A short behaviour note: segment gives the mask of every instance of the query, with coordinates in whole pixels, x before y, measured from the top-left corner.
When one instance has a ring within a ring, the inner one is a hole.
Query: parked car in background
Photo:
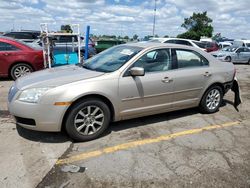
[[[232,46],[230,47],[223,48],[223,49],[216,52],[211,52],[212,55],[218,59],[222,61],[226,61],[236,63],[246,63],[250,64],[250,49],[245,47],[239,47],[237,48]]]
[[[12,77],[14,80],[28,73],[39,70],[43,69],[44,66],[43,61],[43,53],[41,49],[39,48],[35,48],[35,47],[21,41],[18,41],[11,38],[0,36],[0,76],[3,77]]]
[[[220,49],[218,44],[215,42],[202,42],[205,44],[205,48],[207,52],[209,52],[216,51]]]
[[[77,52],[78,50],[78,37],[77,35],[73,36],[61,35],[62,36],[58,36],[54,37],[54,46],[53,48],[58,51],[59,50],[68,51],[72,51]],[[94,42],[91,38],[89,38],[88,53],[88,57],[92,57],[95,55],[96,55],[95,43]],[[81,55],[84,56],[85,50],[85,42],[84,37],[80,37],[80,43]],[[38,40],[37,40],[33,43],[38,43],[41,47],[42,45],[42,43],[40,39]]]
[[[201,49],[204,51],[206,51],[205,45],[206,47],[205,43],[201,43],[203,42],[188,39],[174,38],[154,38],[148,41],[151,42],[156,42],[165,43],[178,44],[182,45],[191,46]]]
[[[115,46],[89,59],[83,64],[55,68],[34,73],[19,79],[10,89],[8,107],[11,114],[15,117],[17,124],[28,129],[43,131],[60,131],[65,128],[68,134],[74,139],[80,141],[85,141],[97,138],[104,132],[112,121],[117,121],[182,109],[199,106],[201,111],[207,113],[213,113],[217,111],[221,105],[224,94],[231,88],[234,82],[235,69],[233,64],[219,61],[209,54],[199,49],[188,46],[172,44],[164,44],[147,42],[145,43],[133,43]]]
[[[250,48],[250,40],[234,40],[233,42],[233,46],[240,47],[245,47]]]
[[[101,40],[97,40],[96,43],[96,47],[97,53],[99,53],[111,47],[117,45],[126,43],[122,40],[108,39],[99,39]]]
[[[219,43],[219,48],[222,49],[226,47],[232,46],[232,43],[234,42],[230,41],[226,41],[224,42],[219,42],[218,45]]]
[[[29,43],[33,42],[38,39],[40,35],[40,31],[20,31],[16,32],[12,31],[14,32],[8,32],[3,34],[3,36],[9,37],[20,40],[24,42]]]

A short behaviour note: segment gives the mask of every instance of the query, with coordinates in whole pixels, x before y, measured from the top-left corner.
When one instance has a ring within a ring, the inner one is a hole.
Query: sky
[[[86,26],[90,25],[92,34],[99,35],[116,35],[132,37],[135,33],[141,37],[148,35],[152,35],[154,11],[154,0],[0,0],[0,31],[8,31],[14,28],[15,30],[26,29],[40,30],[40,23],[48,23],[50,30],[60,30],[60,26],[64,24],[80,24],[82,33],[84,33]],[[190,17],[193,12],[200,12],[207,11],[209,17],[213,19],[214,34],[219,33],[226,37],[238,39],[242,38],[246,38],[250,39],[250,9],[249,11],[250,0],[156,0],[157,4],[156,17],[155,34],[162,36],[168,35],[173,37],[186,31],[181,26],[185,18]]]

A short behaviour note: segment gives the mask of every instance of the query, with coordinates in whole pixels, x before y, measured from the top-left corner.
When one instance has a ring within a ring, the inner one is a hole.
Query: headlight
[[[23,92],[19,95],[18,100],[20,101],[32,103],[37,103],[40,98],[44,93],[50,89],[52,88],[31,88],[33,89],[29,89],[22,91]]]

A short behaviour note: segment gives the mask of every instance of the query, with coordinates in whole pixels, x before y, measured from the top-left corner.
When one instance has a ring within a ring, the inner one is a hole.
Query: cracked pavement
[[[222,187],[250,187],[250,120],[249,116],[250,104],[250,65],[236,65],[238,79],[240,84],[243,103],[237,112],[229,101],[233,101],[233,93],[228,93],[225,97],[225,101],[219,112],[212,114],[202,114],[196,109],[190,109],[113,123],[101,138],[86,143],[72,143],[64,133],[42,133],[16,128],[13,121],[3,107],[0,116],[0,138],[3,143],[0,147],[1,159],[0,187],[11,187],[15,186],[24,187],[104,187]],[[218,125],[239,120],[239,125],[204,131],[200,133],[181,136],[172,139],[151,144],[147,144],[94,157],[70,163],[78,167],[86,167],[85,171],[72,173],[61,171],[66,165],[55,165],[56,159],[65,158],[92,151],[100,150],[104,148],[139,140],[154,138],[164,135],[200,128],[212,125]],[[0,88],[0,94],[9,82],[1,79],[0,84],[5,86]],[[0,99],[1,105],[5,97],[1,94]],[[20,181],[24,182],[24,186],[20,186]]]

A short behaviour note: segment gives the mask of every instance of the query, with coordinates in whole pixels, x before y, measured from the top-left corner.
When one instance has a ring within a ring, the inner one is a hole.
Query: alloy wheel
[[[74,121],[74,125],[77,131],[78,132],[83,135],[91,135],[95,133],[103,126],[104,122],[104,113],[101,108],[91,105],[93,106],[87,106],[80,110],[76,115]]]
[[[17,67],[16,68],[14,71],[14,75],[17,79],[18,78],[25,75],[29,73],[31,73],[31,71],[29,67],[22,65],[21,65]]]
[[[220,91],[216,89],[212,89],[208,94],[206,98],[206,105],[209,110],[213,110],[217,108],[220,103],[221,96]]]

